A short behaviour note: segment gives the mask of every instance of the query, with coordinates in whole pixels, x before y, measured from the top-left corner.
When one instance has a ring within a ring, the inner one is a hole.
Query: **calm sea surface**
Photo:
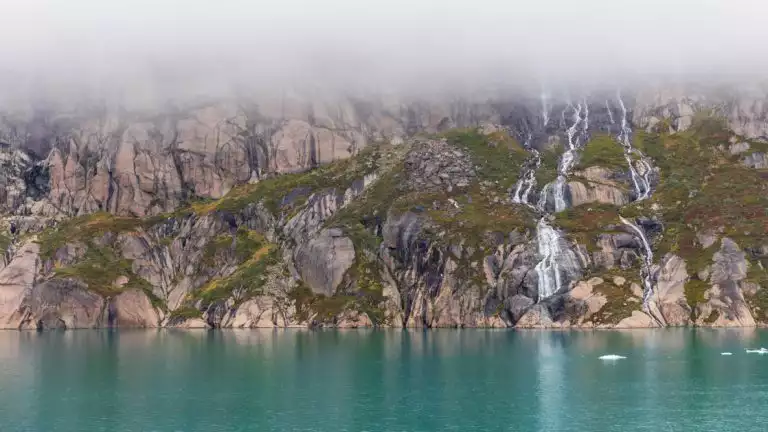
[[[768,431],[768,355],[748,354],[744,349],[768,346],[768,330],[687,330],[683,329],[585,332],[453,330],[417,331],[317,331],[297,330],[189,331],[155,330],[138,331],[0,332],[0,431],[390,431]],[[606,353],[627,357],[616,361],[599,360]]]

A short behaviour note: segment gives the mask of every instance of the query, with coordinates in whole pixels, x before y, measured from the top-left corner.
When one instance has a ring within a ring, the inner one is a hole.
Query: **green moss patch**
[[[590,320],[596,324],[617,324],[622,320],[631,316],[633,311],[641,309],[641,303],[635,300],[629,300],[634,298],[630,288],[632,283],[636,283],[640,285],[637,271],[631,270],[627,270],[615,269],[599,275],[605,282],[599,285],[594,288],[595,292],[605,296],[607,302],[600,310],[590,317]],[[621,286],[615,285],[611,280],[617,276],[623,277],[627,281]]]
[[[665,230],[657,247],[659,255],[670,252],[680,255],[689,265],[689,272],[695,273],[710,263],[716,247],[703,250],[696,240],[695,233],[701,230],[724,228],[723,236],[731,237],[743,247],[761,244],[768,240],[768,173],[750,169],[733,160],[727,150],[729,141],[733,136],[723,119],[702,111],[696,114],[691,128],[684,132],[673,134],[640,132],[635,135],[636,144],[650,156],[661,170],[661,182],[651,199],[635,205],[635,211],[644,214],[657,213],[664,222]]]
[[[296,316],[299,321],[309,321],[311,317],[316,323],[332,323],[336,317],[346,310],[350,309],[354,309],[355,297],[347,294],[334,294],[333,296],[315,295],[309,288],[302,284],[300,284],[289,293],[289,299],[291,299],[296,309]]]
[[[759,287],[754,294],[746,296],[746,300],[752,310],[752,314],[758,322],[764,323],[768,323],[768,270],[766,270],[766,265],[768,260],[764,259],[762,262],[758,261],[752,262],[749,268],[745,282],[754,283]]]
[[[517,230],[533,229],[535,218],[532,212],[526,207],[495,203],[489,198],[489,194],[484,191],[480,187],[476,186],[471,189],[469,193],[455,196],[454,198],[459,207],[458,209],[450,203],[444,204],[437,209],[427,207],[426,213],[439,229],[444,230],[449,236],[458,237],[471,240],[484,238],[487,232],[500,232],[507,233]]]
[[[254,184],[248,184],[235,187],[224,197],[216,201],[206,202],[193,206],[193,210],[198,214],[205,214],[215,211],[224,211],[235,212],[244,208],[249,204],[261,201],[273,213],[284,211],[290,212],[294,208],[304,203],[308,195],[318,190],[335,188],[343,190],[351,186],[353,182],[376,170],[381,150],[380,146],[370,146],[354,157],[336,162],[300,173],[277,175]],[[293,193],[297,198],[287,203],[284,199]]]
[[[2,254],[7,250],[11,243],[11,238],[3,234],[0,234],[0,254]]]
[[[263,287],[267,280],[269,268],[279,263],[280,259],[279,249],[274,245],[270,244],[260,235],[252,231],[242,230],[236,235],[234,248],[235,254],[240,263],[235,272],[225,278],[215,278],[193,294],[193,300],[202,299],[204,303],[209,304],[215,301],[233,297],[238,304],[256,295],[263,294]],[[232,244],[231,237],[228,244]]]
[[[202,312],[194,307],[190,306],[183,306],[176,309],[171,312],[169,318],[172,322],[177,320],[181,321],[198,318],[202,318]]]
[[[584,147],[580,154],[578,168],[582,169],[593,166],[598,166],[614,170],[627,170],[627,163],[624,154],[624,149],[610,134],[599,133],[592,136],[590,140]]]
[[[535,174],[537,185],[541,187],[556,180],[558,173],[559,160],[562,154],[562,148],[559,146],[540,152],[541,161],[540,165]]]
[[[40,256],[45,259],[51,259],[57,250],[69,243],[80,242],[87,242],[91,239],[109,232],[117,234],[123,232],[133,232],[146,225],[146,221],[139,218],[127,217],[120,217],[104,212],[98,212],[92,214],[78,217],[62,222],[56,227],[45,230],[38,239],[40,246]]]
[[[448,139],[448,142],[468,152],[472,159],[473,164],[477,167],[477,174],[480,180],[490,181],[498,185],[501,190],[505,190],[515,184],[519,177],[521,167],[529,155],[518,142],[504,132],[499,132],[489,135],[484,135],[473,129],[459,129],[446,132],[443,136]]]
[[[555,222],[557,226],[564,230],[569,238],[578,243],[585,245],[591,251],[595,249],[596,239],[600,234],[608,232],[608,226],[619,224],[619,208],[608,204],[591,204],[582,206],[571,208],[557,214]]]
[[[696,305],[706,302],[705,294],[710,288],[710,284],[707,282],[694,277],[687,281],[684,288],[686,301],[692,309],[693,319],[697,319],[696,312]]]
[[[132,261],[118,257],[110,247],[99,247],[90,244],[83,258],[77,263],[71,266],[54,269],[54,278],[72,278],[80,280],[86,284],[88,289],[104,297],[111,297],[129,289],[139,289],[151,293],[151,285],[145,280],[134,274],[132,270]],[[115,286],[114,282],[120,276],[128,277],[128,282],[121,287]],[[151,299],[156,297],[152,295]]]

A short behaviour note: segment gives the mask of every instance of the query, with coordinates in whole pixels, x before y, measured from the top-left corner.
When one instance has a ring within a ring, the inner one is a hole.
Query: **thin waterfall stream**
[[[649,198],[652,192],[650,177],[652,170],[651,166],[646,157],[639,150],[634,148],[631,143],[631,137],[632,131],[628,123],[627,117],[628,111],[619,92],[617,97],[621,111],[621,129],[617,139],[624,149],[624,156],[627,161],[635,194],[635,201],[640,201]],[[653,264],[653,252],[645,232],[638,224],[623,217],[619,216],[621,222],[632,230],[641,241],[644,249],[643,262],[641,270],[641,278],[643,282],[643,310],[659,324],[660,319],[651,312],[650,301],[655,291],[655,282],[652,270]],[[638,156],[638,160],[633,160],[634,155]],[[611,123],[613,123],[613,118],[611,114]],[[605,105],[609,107],[607,100]]]
[[[533,147],[531,131],[529,129],[524,146],[532,155],[526,163],[526,168],[515,186],[511,201],[521,203],[533,208],[541,214],[536,230],[537,251],[541,259],[535,267],[538,278],[538,301],[548,298],[562,289],[564,284],[563,271],[560,261],[573,262],[576,258],[559,231],[547,222],[550,215],[546,207],[548,194],[552,191],[555,205],[554,212],[564,211],[568,206],[565,196],[565,189],[567,185],[567,178],[576,160],[576,152],[580,147],[582,135],[587,136],[589,121],[589,110],[586,101],[575,106],[570,103],[562,113],[563,124],[565,124],[565,114],[570,107],[573,111],[571,118],[572,124],[566,128],[567,146],[558,164],[558,176],[555,182],[544,185],[536,206],[529,202],[530,193],[536,187],[536,172],[541,164],[541,156],[538,150]],[[549,121],[549,111],[547,106],[546,97],[541,95],[543,125],[545,130]]]

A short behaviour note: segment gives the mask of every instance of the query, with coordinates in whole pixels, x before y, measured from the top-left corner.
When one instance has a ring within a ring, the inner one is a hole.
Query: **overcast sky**
[[[768,57],[768,1],[760,0],[236,0],[0,0],[0,92],[7,94],[27,89],[105,92],[129,89],[152,93],[180,86],[174,91],[207,93],[244,85],[270,87],[298,82],[349,88],[420,88],[442,83],[470,85],[539,82],[598,83],[630,76],[753,73],[763,73]]]

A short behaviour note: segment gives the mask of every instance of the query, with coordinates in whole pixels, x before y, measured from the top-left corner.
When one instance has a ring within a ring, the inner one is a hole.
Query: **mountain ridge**
[[[4,168],[0,205],[7,233],[0,238],[5,253],[0,268],[0,322],[3,328],[64,328],[127,326],[289,327],[293,326],[518,327],[651,327],[660,325],[749,326],[765,324],[766,255],[765,180],[768,116],[761,98],[716,97],[661,91],[631,96],[635,103],[622,113],[617,93],[596,94],[574,101],[547,98],[441,104],[356,101],[237,105],[218,103],[135,121],[107,114],[78,122],[52,114],[23,121],[6,116],[0,123],[0,155]],[[648,174],[648,196],[637,189],[635,169]],[[533,185],[523,201],[516,192],[526,180]],[[574,148],[565,167],[562,155]]]

